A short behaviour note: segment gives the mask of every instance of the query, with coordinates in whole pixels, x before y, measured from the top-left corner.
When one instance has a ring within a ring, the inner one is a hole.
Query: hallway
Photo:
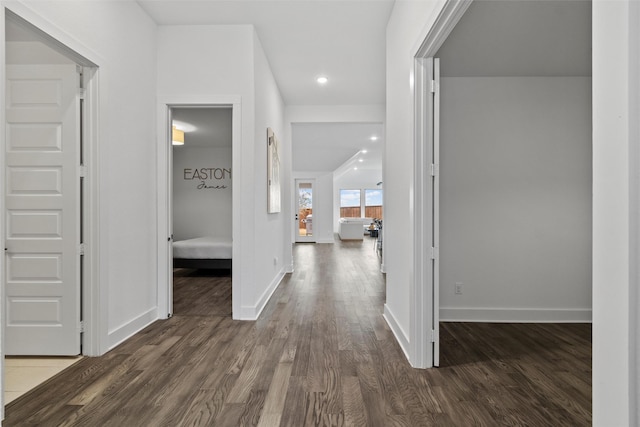
[[[361,242],[339,242],[332,244],[299,244],[294,247],[295,272],[286,276],[257,322],[232,321],[230,317],[230,278],[211,274],[201,277],[180,277],[175,288],[176,310],[173,319],[158,321],[102,357],[84,359],[7,406],[5,426],[41,425],[48,426],[260,426],[346,425],[350,426],[591,425],[591,325],[523,324],[443,324],[441,328],[442,368],[416,371],[410,367],[381,315],[385,299],[384,276],[379,271],[379,261],[369,238]],[[210,301],[210,311],[204,311],[201,301]]]

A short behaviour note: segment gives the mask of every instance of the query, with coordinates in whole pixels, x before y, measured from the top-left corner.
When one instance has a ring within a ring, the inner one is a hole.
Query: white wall
[[[253,231],[255,240],[255,284],[254,303],[257,311],[266,304],[268,298],[275,289],[285,272],[285,248],[292,246],[287,232],[289,223],[284,219],[291,216],[287,209],[290,191],[291,168],[286,166],[291,160],[281,158],[280,178],[281,186],[281,213],[267,214],[267,128],[271,127],[280,143],[280,155],[285,158],[291,151],[284,137],[284,104],[282,98],[259,39],[252,28],[255,93],[255,102],[254,159],[254,203],[255,227]]]
[[[440,286],[441,320],[504,321],[591,321],[591,79],[586,77],[481,77],[477,78],[443,78],[441,84]],[[463,295],[455,295],[455,282],[463,282]]]
[[[237,197],[239,209],[234,209],[233,222],[240,224],[238,235],[234,233],[234,288],[240,282],[240,287],[233,297],[240,299],[240,313],[234,312],[234,318],[253,319],[257,316],[283,275],[284,249],[284,213],[267,215],[266,200],[266,126],[273,128],[277,135],[282,133],[284,108],[280,94],[254,30],[250,25],[229,26],[160,26],[158,30],[159,37],[158,58],[158,93],[162,96],[177,94],[205,97],[209,96],[232,95],[241,96],[241,111],[242,131],[240,147],[234,147],[233,198]],[[283,174],[285,180],[290,179],[285,164]],[[290,151],[285,145],[283,152]],[[239,249],[239,260],[235,256]]]
[[[383,157],[384,195],[385,216],[384,221],[384,262],[387,284],[385,311],[388,320],[405,351],[409,351],[411,286],[413,266],[412,257],[413,239],[412,220],[413,152],[413,78],[414,56],[428,29],[432,25],[445,2],[396,1],[387,27],[386,72],[386,124],[385,152]]]
[[[100,281],[104,324],[99,326],[104,351],[137,331],[156,318],[155,203],[155,116],[154,109],[156,89],[156,26],[135,2],[26,1],[2,3],[99,65],[100,121],[98,148],[100,208]]]
[[[6,64],[68,64],[73,62],[68,58],[40,42],[19,42],[15,41],[6,43]]]
[[[231,147],[191,147],[186,145],[173,147],[173,227],[174,241],[206,236],[213,236],[232,239],[232,153]]]

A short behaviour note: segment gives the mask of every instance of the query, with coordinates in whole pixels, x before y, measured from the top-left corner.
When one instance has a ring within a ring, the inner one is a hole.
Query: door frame
[[[438,347],[439,333],[434,327],[434,319],[438,317],[434,309],[438,304],[439,282],[436,277],[437,269],[433,265],[439,262],[436,247],[432,264],[432,243],[434,236],[433,224],[437,224],[437,219],[434,215],[430,183],[433,146],[433,133],[434,126],[433,109],[431,102],[430,82],[432,71],[428,65],[472,2],[472,0],[447,0],[442,10],[429,30],[419,39],[419,43],[414,50],[414,148],[413,204],[411,214],[414,231],[413,262],[411,285],[411,302],[409,359],[412,366],[418,368],[428,368],[438,365],[438,360],[434,356],[434,347]]]
[[[316,233],[312,232],[312,236],[299,236],[299,221],[297,217],[298,211],[298,199],[299,195],[297,189],[298,182],[309,183],[311,184],[312,192],[312,213],[313,210],[314,203],[316,178],[294,178],[294,182],[293,189],[294,187],[293,196],[295,210],[294,213],[295,217],[294,224],[294,243],[316,243],[317,241]]]
[[[83,315],[82,354],[88,356],[98,356],[104,354],[108,349],[107,309],[102,302],[108,300],[107,289],[100,283],[105,283],[106,271],[100,260],[102,226],[100,220],[101,199],[100,194],[100,146],[99,142],[100,124],[99,118],[100,104],[100,71],[99,64],[104,62],[101,57],[20,3],[13,3],[0,8],[0,19],[1,85],[5,94],[6,59],[5,50],[6,39],[4,30],[6,19],[14,19],[39,38],[43,43],[67,57],[83,68],[84,103],[83,114],[83,139],[85,182],[83,193],[84,262],[82,271],[81,298],[81,308]],[[1,282],[0,291],[0,326],[4,331],[5,321],[4,308],[5,290],[5,260],[3,256],[0,265]],[[6,190],[3,185],[0,191],[0,223],[5,224],[4,202]],[[0,107],[0,134],[5,134],[5,101]],[[0,150],[0,163],[5,171],[4,150]],[[2,368],[4,372],[4,342],[0,354]],[[4,242],[5,236],[4,225],[0,230],[0,237]]]
[[[232,108],[232,169],[233,173],[232,196],[232,212],[241,212],[240,184],[241,180],[241,138],[242,132],[241,109],[241,97],[233,95],[167,95],[158,97],[157,111],[158,115],[157,142],[157,260],[157,318],[162,319],[170,318],[173,314],[173,293],[172,218],[173,203],[172,196],[172,173],[171,108],[189,107],[210,108],[227,107]],[[241,312],[240,300],[241,280],[241,225],[238,220],[232,222],[232,278],[232,317],[236,318]]]

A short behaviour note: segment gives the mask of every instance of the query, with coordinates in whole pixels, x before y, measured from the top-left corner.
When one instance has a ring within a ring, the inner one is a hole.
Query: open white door
[[[434,332],[433,343],[433,366],[439,366],[439,290],[440,286],[439,279],[439,214],[440,210],[439,197],[439,175],[440,131],[440,74],[439,59],[434,57],[433,62],[433,119],[432,174],[432,203],[433,207],[432,226],[432,247],[434,248],[433,265],[432,301],[433,307],[433,328]]]
[[[6,67],[6,141],[5,148],[6,234],[5,253],[6,268],[5,317],[5,355],[78,355],[81,351],[80,294],[80,258],[82,251],[80,243],[80,181],[79,76],[76,65],[12,65]]]
[[[294,198],[296,201],[295,228],[295,242],[316,242],[316,238],[313,231],[313,209],[314,187],[314,180],[310,179],[295,179],[295,193]]]

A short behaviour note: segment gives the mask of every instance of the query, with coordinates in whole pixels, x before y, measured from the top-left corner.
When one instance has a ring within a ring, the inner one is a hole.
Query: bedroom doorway
[[[203,313],[211,312],[231,314],[232,220],[232,157],[233,111],[231,106],[178,106],[170,109],[171,121],[171,133],[170,216],[172,256],[171,276],[172,314],[185,314],[187,309],[191,314],[194,303],[200,305],[199,311]]]

